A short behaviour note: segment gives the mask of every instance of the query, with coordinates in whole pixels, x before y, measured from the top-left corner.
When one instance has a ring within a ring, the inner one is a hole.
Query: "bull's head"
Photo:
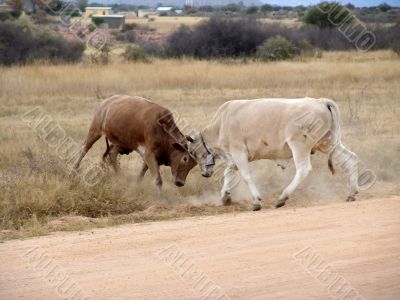
[[[181,187],[185,184],[186,178],[189,172],[197,163],[189,153],[187,145],[183,145],[182,143],[174,143],[173,146],[174,150],[171,154],[171,172],[175,179],[175,186]]]
[[[189,152],[193,158],[197,161],[201,169],[202,176],[207,177],[211,177],[214,171],[213,168],[215,164],[215,160],[214,156],[209,149],[203,139],[202,135],[200,133],[196,133],[191,136],[186,137],[189,142]]]

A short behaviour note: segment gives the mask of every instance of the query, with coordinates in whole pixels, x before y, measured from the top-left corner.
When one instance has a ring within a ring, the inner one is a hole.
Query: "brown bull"
[[[190,170],[196,165],[196,161],[191,157],[187,151],[187,142],[186,138],[177,127],[170,111],[163,107],[144,98],[127,96],[115,95],[103,101],[96,111],[90,127],[88,135],[84,144],[78,161],[75,166],[75,170],[77,170],[82,159],[95,142],[103,135],[105,135],[107,143],[107,149],[103,156],[104,160],[108,155],[112,164],[116,169],[116,159],[118,154],[128,154],[133,151],[139,152],[142,156],[144,160],[142,171],[140,175],[140,180],[144,175],[148,168],[151,174],[155,179],[156,184],[161,191],[162,181],[159,170],[160,165],[170,166],[177,186],[183,186]],[[111,147],[107,142],[111,142]],[[141,149],[145,149],[143,153]]]

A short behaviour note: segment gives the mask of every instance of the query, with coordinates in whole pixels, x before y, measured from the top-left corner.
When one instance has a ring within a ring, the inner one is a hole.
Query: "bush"
[[[136,23],[125,23],[123,26],[122,30],[121,31],[123,32],[133,30],[138,28],[138,24]]]
[[[251,55],[255,53],[257,48],[265,39],[265,34],[263,30],[263,25],[259,22],[253,19],[233,19],[221,17],[211,17],[210,19],[199,24],[193,29],[186,26],[182,26],[175,32],[171,34],[167,40],[166,46],[168,55],[177,57],[184,56],[193,56],[201,58],[236,57]]]
[[[392,49],[394,50],[399,43],[400,39],[400,25],[389,26],[391,27],[384,26],[380,26],[373,28],[369,29],[372,31],[376,38],[376,42],[373,49]]]
[[[97,26],[99,26],[104,23],[104,19],[97,17],[92,17],[91,19],[94,25],[95,24]]]
[[[349,17],[350,13],[348,9],[336,2],[324,2],[315,7],[311,8],[306,14],[303,21],[307,24],[315,25],[321,28],[332,28],[339,24],[341,24]]]
[[[392,46],[391,47],[391,48],[396,54],[400,56],[400,41],[395,41],[397,42],[394,42]]]
[[[43,10],[39,9],[35,12],[37,13],[31,14],[31,17],[34,24],[39,24],[41,25],[49,23],[49,21],[48,14]]]
[[[136,41],[136,34],[135,30],[120,30],[122,31],[114,30],[116,31],[111,31],[111,32],[117,41],[123,41],[132,43]]]
[[[123,54],[123,58],[124,56],[125,60],[133,62],[143,62],[147,63],[150,62],[149,56],[148,55],[145,50],[137,46],[133,46],[129,45],[130,46],[127,46],[124,53]]]
[[[96,26],[94,24],[90,23],[89,23],[87,27],[87,30],[88,28],[89,32],[94,32],[92,31],[96,30]]]
[[[22,7],[23,6],[19,7],[15,4],[14,5],[16,6],[11,6],[11,10],[9,11],[1,11],[1,8],[0,11],[0,21],[4,21],[17,19],[21,16],[22,12]],[[16,3],[21,3],[18,1],[16,1]],[[10,3],[9,4],[10,6]]]
[[[298,43],[299,49],[299,50],[303,56],[308,57],[312,57],[320,55],[319,50],[313,47],[313,46],[307,38],[305,38]]]
[[[212,18],[204,22],[193,28],[186,26],[182,26],[168,37],[166,42],[164,55],[175,57],[188,56],[202,58],[214,58],[252,56],[260,45],[266,40],[279,35],[292,43],[293,46],[304,55],[309,56],[316,56],[320,50],[353,50],[362,43],[363,39],[355,39],[363,32],[371,31],[376,39],[373,50],[382,49],[396,49],[396,41],[400,41],[400,25],[386,26],[355,26],[348,31],[353,33],[348,39],[338,28],[321,28],[317,26],[303,26],[299,28],[295,27],[290,28],[279,24],[261,24],[257,21],[253,19],[222,18],[220,19]]]
[[[272,37],[265,41],[262,45],[258,47],[257,52],[257,56],[261,59],[265,61],[274,61],[279,60],[290,59],[299,54],[299,52],[292,43],[283,37],[279,35],[278,36]]]
[[[105,42],[105,43],[96,47],[96,52],[95,50],[92,54],[91,52],[90,59],[91,63],[96,64],[108,64],[110,60],[110,57],[112,49],[110,44],[109,42]]]
[[[48,60],[52,62],[74,62],[80,59],[84,50],[84,45],[78,41],[66,40],[60,37],[55,37],[48,32],[37,29],[37,28],[13,22],[0,22],[0,64],[2,65],[23,64],[32,62],[35,60]]]

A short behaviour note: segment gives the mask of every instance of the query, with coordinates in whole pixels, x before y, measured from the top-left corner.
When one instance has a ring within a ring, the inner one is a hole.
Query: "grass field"
[[[157,32],[164,33],[168,33],[173,31],[177,29],[182,25],[193,26],[206,19],[207,18],[201,17],[190,17],[186,16],[178,17],[161,17],[155,16],[148,18],[141,18],[127,19],[125,23],[135,23],[139,25],[145,25],[152,29],[156,30]]]
[[[80,145],[84,140],[95,108],[100,101],[95,94],[107,96],[118,94],[139,95],[153,100],[175,111],[182,127],[186,123],[185,131],[206,125],[218,107],[226,100],[267,97],[327,97],[338,101],[342,115],[343,142],[357,153],[362,162],[377,174],[378,182],[369,190],[361,193],[360,199],[399,194],[400,155],[400,59],[392,53],[384,51],[368,53],[344,52],[326,53],[319,59],[272,63],[230,61],[226,62],[185,60],[155,60],[149,64],[114,63],[106,66],[86,64],[68,65],[35,65],[0,69],[0,135],[2,143],[0,150],[0,227],[4,236],[37,235],[56,229],[67,230],[127,222],[245,210],[249,208],[250,195],[245,186],[239,186],[235,192],[235,199],[244,201],[230,207],[219,207],[218,192],[221,184],[215,179],[201,178],[198,166],[189,174],[186,186],[179,189],[172,184],[169,168],[162,169],[167,200],[159,201],[150,175],[141,185],[135,182],[140,161],[135,154],[121,158],[122,173],[118,176],[109,170],[97,186],[88,186],[78,177],[70,177],[68,166],[58,156],[54,148],[47,145],[34,129],[20,118],[35,107],[39,107],[65,131],[67,136]],[[324,154],[317,154],[313,159],[313,171],[288,202],[289,207],[307,206],[345,200],[347,189],[345,178],[339,174],[334,177],[330,175]],[[264,200],[266,210],[294,175],[292,163],[284,172],[272,162],[260,161],[251,165]],[[83,165],[91,159],[100,164],[100,156],[105,147],[105,141],[100,139],[90,151]]]
[[[167,16],[163,17],[155,16],[148,18],[138,18],[126,19],[126,23],[135,23],[139,25],[144,25],[149,27],[157,32],[164,33],[168,33],[172,32],[177,29],[182,25],[186,25],[191,27],[194,26],[200,22],[207,19],[207,17],[192,17],[188,16],[172,17]],[[279,24],[284,25],[290,27],[298,26],[302,24],[301,22],[295,19],[280,19],[260,18],[259,21],[266,24]]]

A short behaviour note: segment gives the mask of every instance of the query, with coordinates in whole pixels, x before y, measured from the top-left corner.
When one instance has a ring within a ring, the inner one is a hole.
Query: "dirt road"
[[[260,212],[253,212],[141,224],[127,225],[90,231],[57,233],[44,237],[10,241],[0,244],[0,299],[76,299],[86,297],[93,299],[331,299],[400,299],[400,197],[296,209],[264,210]]]

